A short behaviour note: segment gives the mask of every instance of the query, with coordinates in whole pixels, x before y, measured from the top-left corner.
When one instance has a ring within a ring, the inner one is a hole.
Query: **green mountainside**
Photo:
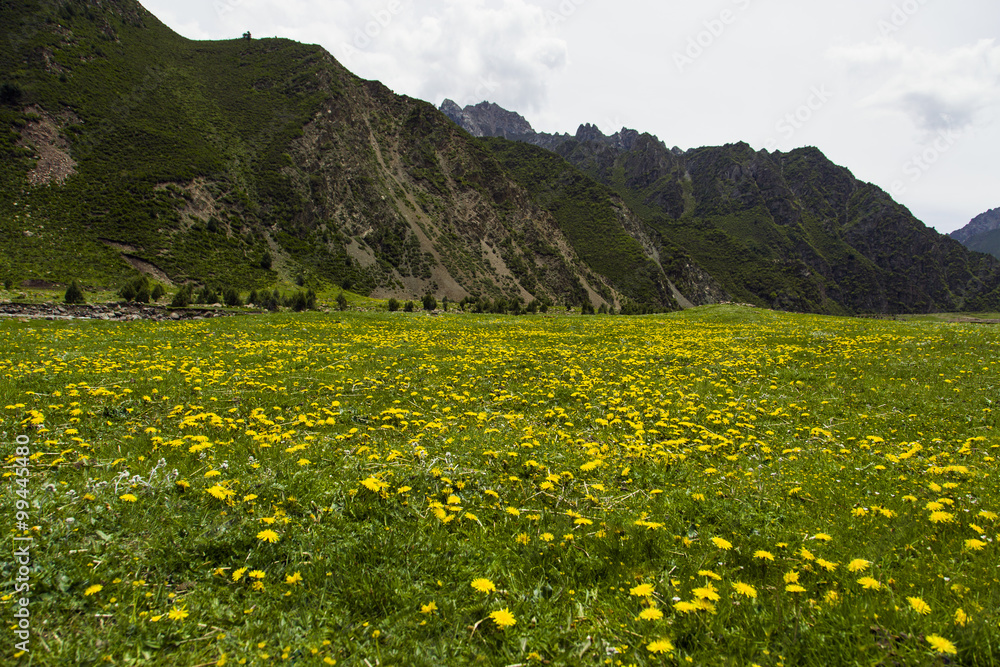
[[[1000,259],[1000,229],[996,229],[974,236],[963,244],[971,250],[988,254]]]
[[[280,39],[187,40],[173,32],[133,0],[9,0],[0,7],[0,224],[0,279],[5,285],[82,283],[85,289],[116,289],[143,273],[167,284],[242,290],[293,284],[346,289],[374,297],[488,298],[512,303],[538,301],[646,312],[736,299],[775,308],[832,313],[876,313],[1000,309],[1000,263],[928,230],[886,194],[834,165],[815,149],[769,154],[742,144],[689,151],[669,150],[657,138],[626,130],[609,138],[587,125],[576,136],[536,134],[521,117],[492,105],[447,111],[486,131],[522,141],[475,138],[425,102],[394,94],[378,82],[360,80],[319,47]]]
[[[489,132],[546,148],[618,194],[622,200],[660,240],[684,251],[736,299],[774,308],[825,313],[888,313],[993,309],[1000,303],[1000,264],[926,227],[881,189],[855,179],[849,171],[830,162],[817,148],[802,148],[787,153],[755,151],[744,143],[683,151],[668,148],[656,137],[627,129],[607,137],[594,126],[582,125],[575,136],[525,132],[521,117],[487,105],[458,109],[448,100],[442,107],[456,122],[481,133]]]
[[[0,276],[6,283],[32,280],[66,284],[76,278],[88,285],[120,285],[141,271],[176,284],[213,284],[247,290],[286,281],[339,286],[367,295],[412,297],[428,293],[455,300],[469,297],[619,306],[630,301],[658,309],[679,307],[673,295],[623,273],[605,276],[592,252],[585,260],[551,214],[486,149],[425,102],[393,94],[380,84],[356,78],[321,48],[281,39],[239,39],[203,43],[179,37],[132,0],[13,1],[0,10],[0,29],[11,38],[0,44],[1,127],[0,214]],[[622,236],[620,223],[611,218],[608,234]]]

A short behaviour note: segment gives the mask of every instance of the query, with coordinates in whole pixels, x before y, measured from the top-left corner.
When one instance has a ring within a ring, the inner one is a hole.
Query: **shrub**
[[[206,304],[208,305],[217,303],[220,301],[220,297],[217,291],[212,287],[205,285],[196,295],[194,302],[200,304]]]
[[[389,298],[387,307],[389,312],[395,312],[399,310],[400,306],[400,302],[394,298]]]
[[[160,283],[156,283],[153,287],[151,294],[152,301],[156,302],[164,296],[166,292],[165,288]]]
[[[185,285],[175,293],[170,305],[175,308],[185,308],[191,305],[193,298],[193,291],[191,285]]]
[[[265,251],[260,261],[260,267],[263,269],[268,270],[272,269],[273,259],[269,251]]]
[[[20,86],[15,83],[5,82],[0,85],[0,104],[13,107],[18,106],[23,96],[23,92]]]
[[[342,311],[346,310],[348,307],[348,301],[346,297],[342,291],[338,295],[336,299],[336,303],[339,310]]]
[[[252,304],[257,306],[261,305],[261,301],[260,296],[255,288],[251,290],[251,291],[247,299],[247,304]]]
[[[411,301],[407,301],[404,306],[404,311],[407,312],[414,312],[415,308],[415,304]]]
[[[65,303],[70,304],[84,304],[86,301],[82,290],[76,280],[73,280],[65,292],[64,299]]]
[[[243,305],[241,297],[238,291],[234,288],[232,287],[225,289],[223,297],[225,305],[229,307],[239,307]]]
[[[128,302],[147,303],[151,300],[151,288],[149,280],[147,276],[141,276],[127,283],[119,290],[118,295],[124,300]]]
[[[435,310],[437,307],[437,302],[436,298],[432,295],[428,293],[423,297],[422,302],[424,310],[429,311]]]

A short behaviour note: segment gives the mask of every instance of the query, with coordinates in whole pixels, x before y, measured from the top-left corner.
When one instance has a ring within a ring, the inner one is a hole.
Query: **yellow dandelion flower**
[[[230,496],[235,495],[235,492],[221,485],[217,484],[205,490],[207,493],[220,500],[227,500]]]
[[[238,582],[243,576],[249,568],[243,567],[238,569],[232,573],[232,578],[233,582]]]
[[[957,655],[957,647],[950,641],[937,635],[927,635],[925,638],[935,652],[944,654]]]
[[[137,497],[130,493],[126,493],[118,497],[122,500],[126,502],[137,502]]]
[[[674,650],[673,644],[668,639],[661,639],[652,642],[645,647],[652,653],[668,653]]]
[[[708,577],[717,581],[721,581],[722,577],[710,570],[698,570],[698,576]]]
[[[857,580],[858,584],[862,585],[863,588],[873,590],[881,590],[882,584],[877,580],[871,577],[863,577]]]
[[[907,601],[909,602],[911,608],[919,614],[923,615],[927,615],[931,613],[931,609],[929,605],[919,597],[907,597]]]
[[[645,609],[639,614],[639,618],[645,620],[649,620],[653,621],[661,619],[663,616],[663,612],[656,608],[650,607]]]
[[[984,549],[988,544],[978,539],[967,539],[964,543],[965,549],[972,551],[980,551]]]
[[[103,586],[99,584],[95,584],[88,587],[84,592],[84,596],[90,596],[95,594],[99,592],[103,589]]]
[[[753,557],[763,560],[773,561],[775,560],[774,556],[770,552],[762,550],[756,550]]]
[[[848,565],[848,570],[853,573],[862,572],[868,569],[871,565],[870,561],[860,558],[856,558],[851,561]]]
[[[812,539],[817,540],[824,541],[828,542],[832,540],[832,537],[828,534],[820,532],[813,536]]]
[[[728,541],[723,538],[718,537],[714,537],[710,539],[716,547],[723,550],[728,550],[732,549],[732,544]]]
[[[757,598],[757,590],[752,586],[742,582],[736,582],[732,584],[732,586],[735,592],[749,598]]]
[[[266,577],[266,573],[260,570],[252,570],[248,575],[248,577],[260,580]]]
[[[382,491],[388,485],[384,482],[372,476],[371,476],[360,482],[363,486],[373,492],[378,493]]]
[[[420,611],[423,614],[433,614],[438,608],[435,602],[432,601],[429,603],[421,606]]]
[[[784,574],[783,579],[786,584],[794,584],[799,583],[800,575],[797,571],[790,571]]]
[[[825,560],[821,558],[816,560],[816,564],[830,572],[834,571],[838,567],[838,563]]]
[[[687,614],[695,612],[701,608],[698,605],[691,602],[683,601],[677,601],[673,606],[675,610],[681,613]]]
[[[802,593],[806,591],[804,587],[798,584],[788,584],[785,588],[786,592],[797,593]]]
[[[654,587],[652,585],[644,583],[630,589],[630,595],[634,596],[643,597],[648,597],[652,596],[655,591]]]
[[[296,571],[293,575],[286,575],[286,584],[292,585],[296,585],[302,581],[302,577],[300,572]]]
[[[930,514],[929,519],[931,522],[936,524],[943,523],[949,523],[954,521],[954,515],[950,513],[942,511],[935,511]]]
[[[540,535],[539,538],[540,539],[546,542],[552,542],[554,539],[554,535],[551,533],[545,532]]]
[[[693,589],[692,593],[696,598],[713,601],[719,601],[720,597],[716,589],[710,584],[707,586]]]
[[[177,607],[175,606],[169,611],[167,615],[170,620],[182,620],[190,615],[188,611],[187,611],[186,607]]]
[[[275,531],[268,529],[261,531],[256,536],[259,540],[264,541],[271,543],[275,543],[279,541],[279,536]]]
[[[471,587],[475,590],[482,593],[488,593],[495,592],[496,588],[493,582],[486,578],[476,578],[471,583]]]
[[[955,612],[954,619],[955,624],[964,627],[968,624],[969,618],[962,608],[960,608]]]
[[[506,607],[497,611],[491,612],[489,616],[499,628],[504,629],[504,628],[513,626],[516,624],[516,620],[512,613]]]
[[[991,511],[983,510],[977,515],[981,518],[991,521],[997,521],[998,515]]]
[[[815,557],[809,550],[803,547],[799,552],[800,557],[808,561],[814,561]]]

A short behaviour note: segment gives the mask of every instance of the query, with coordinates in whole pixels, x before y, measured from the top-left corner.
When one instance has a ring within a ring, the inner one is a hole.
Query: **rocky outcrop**
[[[126,303],[92,304],[73,305],[67,304],[0,302],[0,317],[28,319],[64,320],[89,319],[111,321],[131,321],[142,320],[163,321],[196,320],[253,314],[257,311],[236,311],[208,308],[174,308]]]
[[[1000,208],[996,208],[988,211],[978,216],[971,221],[964,227],[951,233],[950,237],[968,246],[970,241],[975,237],[984,234],[1000,229]]]

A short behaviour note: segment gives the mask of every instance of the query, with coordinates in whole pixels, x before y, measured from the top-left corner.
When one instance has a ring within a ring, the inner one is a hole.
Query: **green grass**
[[[760,310],[712,306],[664,317],[521,317],[363,313],[279,315],[170,323],[0,321],[0,424],[7,458],[0,512],[16,537],[16,437],[24,436],[32,455],[25,484],[31,552],[31,651],[19,664],[209,665],[225,655],[228,664],[542,664],[757,664],[761,665],[994,664],[1000,640],[996,410],[999,331],[988,326],[786,315]],[[7,610],[16,608],[12,568],[5,564]],[[489,615],[506,608],[517,624],[503,629]],[[955,644],[956,656],[935,651],[934,636]],[[471,584],[482,577],[496,587],[480,593]],[[879,590],[858,583],[867,575]]]

